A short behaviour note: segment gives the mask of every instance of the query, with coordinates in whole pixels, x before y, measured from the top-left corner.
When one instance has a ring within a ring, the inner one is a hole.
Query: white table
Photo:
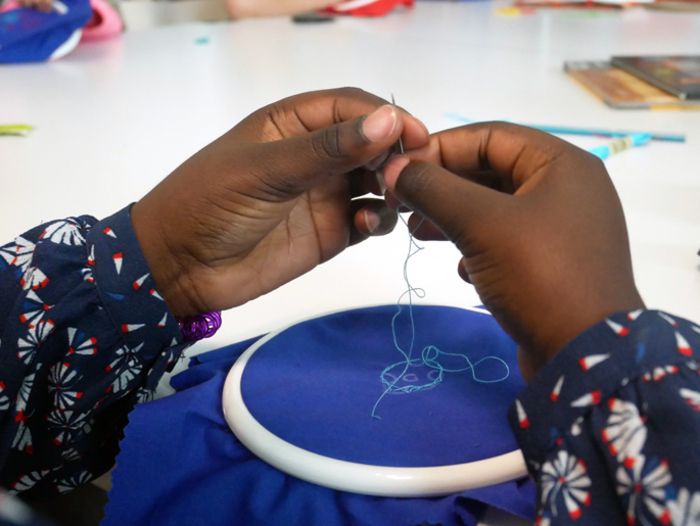
[[[627,213],[637,282],[648,305],[699,320],[700,314],[700,169],[700,112],[615,111],[607,108],[562,74],[564,59],[604,59],[613,54],[696,53],[700,50],[700,15],[635,10],[600,12],[542,10],[531,16],[508,17],[495,14],[496,3],[429,3],[376,20],[342,19],[329,24],[299,26],[284,18],[209,25],[195,24],[129,33],[115,41],[81,46],[72,54],[57,63],[0,68],[0,122],[26,122],[38,127],[28,139],[0,138],[1,203],[0,240],[4,241],[43,220],[74,214],[106,215],[139,198],[187,156],[219,135],[255,108],[295,92],[353,84],[387,97],[391,95],[435,130],[459,124],[444,117],[446,112],[457,112],[473,119],[504,119],[523,122],[662,131],[687,133],[687,144],[656,143],[612,157],[607,163]],[[403,289],[401,267],[408,243],[404,228],[385,239],[368,241],[275,292],[225,314],[223,328],[216,337],[195,346],[200,352],[264,332],[302,318],[353,306],[394,302]],[[456,277],[457,250],[447,244],[431,243],[410,264],[413,283],[426,289],[428,303],[464,306],[479,302],[471,287]],[[196,44],[198,37],[209,37],[208,44]]]
[[[700,48],[700,15],[654,12],[638,9],[619,12],[541,11],[531,16],[509,17],[496,15],[493,3],[426,3],[381,19],[342,19],[329,24],[299,26],[284,18],[209,25],[196,24],[127,33],[120,40],[80,46],[74,53],[56,63],[0,68],[0,122],[27,122],[38,127],[30,137],[0,139],[0,172],[2,179],[0,239],[5,240],[45,219],[85,213],[103,217],[144,194],[182,160],[260,106],[295,92],[353,84],[387,97],[394,92],[398,102],[426,121],[432,130],[459,124],[444,117],[445,112],[457,112],[470,118],[680,132],[688,134],[687,144],[657,143],[612,157],[607,163],[623,202],[628,219],[637,281],[647,304],[696,319],[700,317],[700,184],[700,112],[613,111],[604,106],[561,73],[564,59],[603,59],[612,54],[697,52]],[[224,327],[216,337],[197,346],[203,350],[272,329],[297,319],[351,306],[394,302],[403,288],[400,271],[406,244],[406,230],[400,229],[388,239],[372,240],[351,250],[283,288],[225,315]],[[450,246],[433,243],[410,263],[414,283],[427,289],[426,302],[466,306],[478,301],[472,289],[455,275],[458,253]],[[209,37],[209,44],[195,44],[197,37]]]

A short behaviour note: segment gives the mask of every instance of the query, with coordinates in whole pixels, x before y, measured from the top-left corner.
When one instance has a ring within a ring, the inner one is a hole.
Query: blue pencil
[[[592,128],[591,129],[570,127],[529,124],[523,124],[527,126],[553,134],[572,135],[597,136],[604,136],[616,138],[621,138],[641,134],[650,136],[650,140],[654,140],[676,142],[685,142],[687,137],[683,134],[675,134],[651,132],[642,132],[598,129]]]
[[[622,138],[642,133],[650,135],[652,140],[676,142],[685,142],[687,137],[683,134],[652,132],[646,132],[602,129],[594,128],[583,128],[563,126],[532,124],[519,124],[552,134],[590,136],[602,136],[616,138]],[[459,114],[453,112],[449,112],[444,115],[454,120],[465,123],[472,123],[473,121]]]
[[[651,140],[651,134],[645,133],[638,133],[622,138],[618,138],[605,145],[598,146],[588,150],[590,153],[603,160],[607,159],[610,156],[621,152],[628,149],[646,144]]]

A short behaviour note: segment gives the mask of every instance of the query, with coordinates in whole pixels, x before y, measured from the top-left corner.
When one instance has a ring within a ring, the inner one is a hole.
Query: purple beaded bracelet
[[[218,330],[222,324],[221,311],[213,311],[182,319],[177,319],[184,341],[188,342],[192,342],[213,336]]]

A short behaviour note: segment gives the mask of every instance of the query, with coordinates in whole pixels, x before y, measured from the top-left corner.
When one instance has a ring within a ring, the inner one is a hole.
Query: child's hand
[[[27,7],[34,8],[42,12],[46,12],[47,13],[52,11],[53,7],[53,0],[19,0],[19,2],[23,7]]]
[[[498,123],[473,125],[442,132],[431,137],[430,145],[408,155],[392,159],[385,169],[386,184],[396,197],[431,221],[420,224],[421,218],[416,214],[408,224],[418,226],[417,237],[424,239],[449,238],[464,254],[458,269],[464,279],[474,284],[484,303],[521,347],[521,364],[526,375],[532,374],[581,331],[617,311],[644,307],[633,279],[625,220],[616,192],[602,163],[587,152],[547,134],[519,126]]]
[[[380,199],[352,199],[379,189],[374,174],[363,167],[375,168],[402,135],[405,146],[415,148],[426,146],[429,137],[424,125],[401,110],[372,95],[355,88],[308,93],[285,99],[255,112],[223,136],[186,161],[131,209],[134,228],[159,288],[175,315],[182,316],[239,305],[274,289],[338,254],[347,246],[370,236],[389,233],[396,223],[396,214]]]

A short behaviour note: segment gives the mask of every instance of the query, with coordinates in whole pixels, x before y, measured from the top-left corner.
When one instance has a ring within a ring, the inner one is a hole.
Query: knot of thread
[[[177,320],[179,325],[184,341],[190,342],[199,340],[213,336],[218,330],[222,324],[222,319],[220,311],[213,311]]]
[[[394,347],[403,359],[384,368],[379,375],[384,389],[374,404],[371,413],[372,418],[382,419],[377,413],[378,407],[387,394],[409,394],[434,388],[443,381],[445,373],[457,373],[470,371],[473,380],[478,383],[490,384],[506,380],[510,373],[508,364],[498,356],[486,356],[473,363],[466,354],[444,352],[434,345],[428,345],[424,347],[419,358],[412,358],[416,336],[416,332],[413,308],[413,297],[423,298],[425,294],[424,289],[414,287],[409,280],[408,271],[409,260],[423,248],[416,243],[411,229],[404,217],[398,216],[408,229],[409,247],[403,266],[403,277],[407,289],[397,299],[397,310],[391,321],[391,328]],[[503,365],[504,375],[491,379],[485,379],[478,376],[476,370],[479,365],[488,359]],[[408,345],[404,347],[399,342],[397,322],[403,312],[403,299],[407,297],[408,327]],[[413,367],[428,368],[427,380],[419,384],[417,374],[408,371]],[[445,367],[445,359],[461,362],[465,365],[457,367]],[[422,221],[414,228],[420,228]],[[401,381],[406,385],[398,385]]]

